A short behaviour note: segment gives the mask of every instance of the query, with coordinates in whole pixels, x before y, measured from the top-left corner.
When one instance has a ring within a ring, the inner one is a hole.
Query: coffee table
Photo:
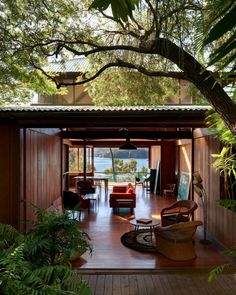
[[[153,229],[160,224],[160,222],[156,220],[150,219],[153,220],[149,223],[142,223],[137,221],[137,219],[132,219],[131,221],[130,219],[130,224],[134,226],[134,230],[139,230],[140,227],[144,228],[148,228],[150,229],[151,241],[152,242]]]

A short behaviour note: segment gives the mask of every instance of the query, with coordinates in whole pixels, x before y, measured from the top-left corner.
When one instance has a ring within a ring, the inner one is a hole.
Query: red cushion
[[[134,193],[134,192],[133,188],[128,188],[127,193]]]

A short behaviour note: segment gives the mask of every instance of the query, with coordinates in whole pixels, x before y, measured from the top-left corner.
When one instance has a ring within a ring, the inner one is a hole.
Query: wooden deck
[[[93,295],[236,295],[236,282],[232,274],[222,274],[216,280],[211,283],[207,282],[208,273],[195,273],[185,274],[176,272],[170,274],[166,273],[158,274],[153,273],[121,274],[83,274],[82,277],[88,284]]]
[[[78,260],[73,263],[73,267],[79,271],[88,283],[92,291],[92,294],[122,294],[126,295],[137,294],[143,295],[150,294],[163,294],[167,295],[176,294],[236,294],[236,282],[231,273],[221,275],[216,281],[210,284],[207,281],[210,270],[216,266],[228,262],[227,260],[213,243],[210,245],[204,245],[199,242],[202,237],[202,228],[199,229],[196,236],[195,243],[197,258],[193,260],[184,262],[176,262],[169,259],[158,253],[147,253],[135,251],[124,246],[120,241],[120,237],[126,232],[133,230],[133,226],[128,221],[133,218],[151,217],[160,221],[160,210],[176,200],[172,198],[165,198],[148,193],[145,189],[137,187],[137,204],[133,216],[128,209],[121,209],[119,215],[115,214],[109,206],[109,194],[105,197],[103,190],[97,205],[91,210],[89,215],[87,211],[83,214],[81,227],[90,235],[93,252],[91,256],[87,252]]]

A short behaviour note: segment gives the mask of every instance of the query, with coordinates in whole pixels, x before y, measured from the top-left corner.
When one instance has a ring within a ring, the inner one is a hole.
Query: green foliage
[[[89,239],[88,235],[79,228],[79,223],[75,220],[70,218],[68,212],[61,215],[54,213],[49,213],[42,209],[37,208],[36,211],[39,221],[34,224],[31,230],[27,233],[26,238],[25,246],[27,258],[34,263],[40,265],[44,265],[65,264],[69,262],[72,250],[80,252],[84,252],[88,249],[90,249],[89,243]]]
[[[211,55],[209,65],[217,64],[217,63],[221,62],[220,70],[225,67],[232,64],[233,68],[232,71],[236,70],[235,69],[236,47],[236,17],[235,19],[236,11],[236,4],[234,0],[217,0],[213,6],[212,13],[210,30],[205,37],[203,44],[205,46],[218,40],[223,40],[218,43],[216,48]]]
[[[208,280],[209,283],[213,281],[219,274],[221,274],[228,265],[229,264],[223,264],[225,265],[221,265],[215,268],[211,271],[209,275]]]
[[[82,294],[86,295],[91,293],[86,283],[81,279],[76,271],[71,270],[69,263],[70,256],[68,252],[72,249],[88,249],[89,245],[87,241],[88,236],[79,229],[77,223],[72,220],[70,221],[67,215],[58,216],[54,213],[47,213],[45,210],[37,209],[37,214],[41,221],[35,223],[32,229],[24,234],[20,233],[10,225],[0,224],[0,250],[0,293],[6,295],[18,294],[21,295],[45,295]]]
[[[195,48],[193,36],[198,29],[196,27],[200,21],[203,7],[197,0],[185,1],[170,0],[168,4],[164,0],[143,2],[136,0],[102,0],[90,1],[59,0],[34,1],[17,1],[13,4],[12,0],[8,0],[1,3],[1,11],[5,11],[0,16],[1,26],[0,30],[1,38],[0,54],[2,63],[0,81],[8,80],[1,85],[9,85],[9,81],[14,89],[32,89],[44,94],[48,94],[57,91],[42,73],[48,61],[55,60],[63,61],[69,58],[85,54],[90,49],[99,48],[104,45],[109,46],[117,45],[134,46],[139,49],[141,41],[149,36],[156,30],[156,37],[164,36],[195,54]],[[162,80],[158,83],[153,81],[158,78],[144,79],[140,74],[136,80],[133,74],[128,75],[121,73],[119,79],[123,81],[120,88],[124,89],[126,83],[128,91],[121,93],[126,106],[128,96],[131,95],[132,104],[148,104],[148,98],[151,104],[162,103],[168,94],[168,90],[174,88],[173,83]],[[115,52],[111,50],[108,54],[95,52],[93,56],[90,73],[83,73],[89,78],[92,73],[92,67],[96,64],[98,68],[109,62],[114,62],[119,59],[133,63],[138,71],[140,66],[150,70],[160,71],[164,73],[169,70],[176,70],[175,66],[169,61],[152,54],[134,54],[134,51],[122,50]],[[53,81],[58,82],[58,78],[48,73]],[[136,86],[131,89],[132,81],[136,82]],[[111,10],[103,11],[111,4]],[[19,102],[23,99],[19,93]],[[24,97],[29,97],[26,92]],[[94,11],[94,8],[102,12]],[[146,88],[140,86],[146,84]],[[118,89],[116,95],[118,98]]]
[[[215,201],[220,205],[226,208],[231,210],[232,211],[236,212],[236,200],[228,199],[222,199]]]
[[[214,112],[211,112],[206,118],[206,124],[209,130],[213,131],[215,135],[223,144],[228,145],[236,144],[236,139],[235,137],[226,125],[219,115]]]
[[[69,150],[69,171],[78,171],[78,148],[76,148],[70,147]]]
[[[224,123],[222,119],[215,113],[210,113],[206,119],[206,123],[209,129],[215,133],[215,135],[224,145],[220,153],[218,154],[212,154],[212,156],[215,160],[212,166],[224,176],[224,182],[225,190],[227,193],[228,198],[233,199],[235,194],[236,178],[236,154],[232,151],[233,147],[236,143],[236,138]]]
[[[126,173],[131,171],[134,172],[137,170],[137,161],[133,159],[132,159],[128,162],[124,162],[124,160],[116,159],[114,159],[114,172],[122,172]],[[113,168],[109,168],[104,170],[104,173],[108,174],[113,173]]]
[[[80,278],[76,272],[65,266],[58,265],[56,266],[44,266],[35,268],[34,265],[25,260],[24,251],[25,251],[23,243],[9,253],[2,253],[0,259],[0,293],[6,295],[18,294],[21,295],[58,295],[69,294],[73,295],[80,294],[91,294],[86,283]]]
[[[96,105],[107,106],[105,105],[118,106],[143,105],[161,105],[165,104],[169,96],[175,96],[178,91],[178,82],[172,79],[166,78],[149,77],[140,73],[120,69],[118,70],[110,70],[100,76],[95,80],[88,84],[86,89]]]
[[[236,154],[232,150],[236,143],[236,138],[224,123],[217,113],[212,113],[207,116],[206,121],[207,126],[224,145],[220,153],[211,155],[216,159],[212,166],[224,176],[224,180],[225,190],[228,194],[228,199],[223,199],[217,200],[218,204],[234,212],[236,211],[236,202],[235,198],[236,186]],[[229,267],[229,264],[225,264],[217,267],[212,270],[209,275],[208,280],[210,282],[217,278],[217,276],[223,272],[226,267]],[[234,257],[236,256],[236,251],[228,251],[227,255]]]
[[[205,98],[195,86],[191,83],[190,82],[188,89],[187,94],[188,92],[188,94],[192,99],[193,104],[196,105],[209,105],[209,104]]]
[[[236,154],[232,154],[230,146],[226,147],[227,146],[223,147],[220,153],[221,154],[212,154],[212,157],[216,158],[216,159],[213,165],[214,168],[227,176],[231,176],[232,173],[235,178],[236,176]]]
[[[128,21],[128,17],[133,18],[133,14],[132,13],[133,11],[140,1],[141,0],[94,0],[90,7],[90,9],[96,9],[101,11],[106,10],[110,5],[111,7],[113,16],[115,20],[120,21],[118,20],[126,22]]]
[[[13,92],[6,96],[4,102],[12,96],[17,97],[16,102],[27,101],[28,93],[24,89],[32,89],[38,92],[49,94],[57,90],[49,80],[57,83],[57,87],[61,87],[62,83],[56,75],[45,71],[45,65],[50,61],[63,61],[78,56],[92,56],[89,71],[81,73],[80,79],[90,79],[101,68],[114,63],[130,63],[134,72],[142,71],[146,75],[171,77],[192,79],[194,72],[190,77],[188,71],[183,73],[179,70],[182,64],[188,64],[183,59],[183,49],[198,59],[195,37],[198,32],[203,30],[203,24],[209,8],[204,1],[193,0],[183,1],[172,0],[168,1],[160,0],[156,1],[118,0],[75,1],[71,0],[19,1],[6,0],[1,2],[0,26],[0,55],[1,59],[0,90],[3,97],[12,87],[12,91],[19,91],[19,94]],[[122,72],[118,74],[103,76],[112,83],[102,81],[92,88],[91,92],[103,94],[103,97],[100,102],[97,94],[96,103],[101,104],[110,103],[114,99],[116,105],[128,105],[130,100],[132,105],[149,104],[163,104],[169,94],[174,92],[175,86],[173,82],[168,82],[163,79],[158,82],[156,77],[147,79],[132,73],[127,74]],[[157,42],[160,37],[177,45],[177,50],[172,54],[175,64],[163,56],[170,48],[163,46],[161,51],[155,49],[161,44]],[[95,8],[100,11],[88,10],[89,6]],[[115,91],[114,98],[109,96]],[[114,73],[119,71],[115,68]]]
[[[24,239],[24,235],[23,235],[16,230],[15,228],[8,224],[0,224],[0,251],[4,251],[9,249],[10,248],[17,246],[21,243],[22,243]]]
[[[140,174],[144,176],[147,174],[148,170],[146,167],[142,166],[140,170]]]

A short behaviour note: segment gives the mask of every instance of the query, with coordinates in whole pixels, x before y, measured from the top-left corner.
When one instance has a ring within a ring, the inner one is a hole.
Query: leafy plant
[[[228,199],[222,199],[215,201],[220,205],[226,208],[231,210],[232,211],[236,212],[236,200]]]
[[[205,46],[210,44],[220,39],[224,39],[213,52],[210,56],[210,60],[209,65],[215,64],[221,61],[223,63],[220,69],[224,68],[230,64],[235,61],[236,55],[235,49],[236,47],[236,43],[235,39],[236,35],[236,23],[235,18],[236,8],[235,1],[231,0],[217,0],[215,6],[215,10],[212,9],[213,16],[211,19],[211,25],[210,29],[208,33],[205,37],[203,44]],[[235,70],[235,64],[234,62],[232,72]]]
[[[48,213],[44,210],[38,208],[36,212],[40,220],[34,224],[31,230],[23,234],[11,226],[4,224],[0,224],[0,294],[9,295],[14,294],[31,295],[35,294],[40,295],[85,294],[91,294],[90,290],[85,282],[79,276],[79,274],[71,269],[69,262],[72,249],[80,251],[90,249],[87,235],[79,229],[77,222],[75,220],[71,220],[67,214],[59,216],[55,213]]]
[[[215,268],[211,271],[209,276],[208,278],[208,282],[212,282],[213,280],[217,278],[217,276],[223,272],[226,268],[230,268],[231,264],[229,263],[225,263],[227,264],[223,264]],[[226,255],[234,259],[236,258],[236,251],[234,250],[227,250],[226,252],[225,250],[225,255]]]
[[[114,19],[126,22],[127,20],[128,22],[128,17],[133,18],[133,14],[132,13],[135,8],[139,4],[140,0],[120,0],[112,1],[94,0],[91,5],[90,8],[91,9],[106,10],[111,4],[111,7]]]
[[[236,138],[224,123],[222,119],[215,113],[212,113],[207,116],[206,121],[209,130],[213,131],[216,137],[222,142],[223,146],[219,154],[211,154],[215,159],[213,166],[216,170],[220,172],[224,177],[224,182],[225,190],[229,199],[234,199],[236,180],[236,155],[234,151],[234,147],[236,143]]]
[[[23,243],[9,252],[5,252],[1,255],[0,262],[0,293],[6,295],[18,294],[21,295],[31,295],[35,294],[40,295],[46,295],[78,294],[90,294],[88,286],[76,273],[66,266],[57,265],[51,266],[52,265],[37,267],[25,259],[25,254],[24,243]]]
[[[216,279],[217,276],[223,272],[225,268],[229,266],[229,264],[225,264],[221,265],[215,268],[211,271],[209,276],[208,277],[208,281],[209,283],[213,281],[215,279]]]
[[[217,203],[230,210],[235,211],[236,209],[235,191],[236,179],[236,155],[233,149],[236,143],[236,139],[235,137],[224,123],[222,119],[215,113],[210,113],[206,120],[208,128],[215,133],[216,137],[221,141],[224,146],[219,154],[213,154],[212,156],[216,159],[212,166],[224,176],[224,181],[225,189],[228,194],[228,199],[223,199],[217,200]],[[229,264],[223,264],[213,269],[210,273],[208,278],[208,282],[211,282],[228,267],[231,265]],[[226,252],[227,255],[236,258],[236,250],[231,250]]]
[[[37,208],[36,213],[39,219],[39,221],[34,224],[31,230],[27,233],[26,238],[26,245],[25,245],[27,256],[30,260],[37,264],[42,265],[47,264],[45,265],[64,264],[69,263],[71,256],[72,251],[82,253],[89,249],[91,251],[89,244],[89,236],[79,228],[79,223],[74,219],[70,219],[68,212],[61,215],[54,213],[49,213],[42,209]]]
[[[223,147],[220,153],[221,154],[212,154],[212,156],[216,159],[213,164],[213,167],[218,171],[224,176],[225,191],[226,191],[229,199],[234,198],[234,186],[236,182],[235,180],[236,178],[236,154],[232,153],[232,149],[230,146],[226,146],[224,147]]]

